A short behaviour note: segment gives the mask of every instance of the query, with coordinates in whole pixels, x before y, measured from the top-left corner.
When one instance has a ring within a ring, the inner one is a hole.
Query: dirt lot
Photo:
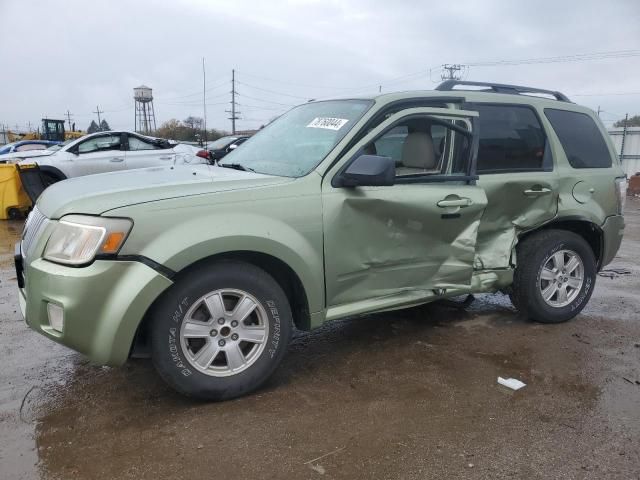
[[[21,230],[21,223],[0,222],[0,350],[3,359],[0,386],[0,479],[187,478],[406,478],[640,478],[640,293],[640,201],[628,201],[628,229],[623,248],[611,266],[628,268],[632,273],[611,278],[599,277],[594,295],[587,309],[574,321],[553,327],[519,320],[505,295],[482,296],[466,311],[435,305],[335,323],[312,333],[297,335],[283,364],[266,387],[254,395],[227,403],[207,404],[190,401],[172,392],[158,379],[149,361],[138,360],[116,369],[90,365],[84,358],[27,330],[18,311],[11,250]],[[495,383],[498,376],[521,378],[528,386],[515,393]]]

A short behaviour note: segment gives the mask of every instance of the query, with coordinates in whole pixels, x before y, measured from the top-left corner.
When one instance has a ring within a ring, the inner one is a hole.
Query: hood
[[[156,167],[77,177],[59,182],[46,189],[37,201],[38,209],[49,218],[57,218],[70,213],[100,214],[113,209],[143,203],[174,198],[253,188],[263,186],[280,184],[292,181],[292,178],[272,176],[206,165],[177,165],[172,167]]]
[[[34,157],[39,157],[52,155],[57,152],[51,150],[46,149],[42,150],[34,150],[19,152],[14,152],[0,155],[0,161],[12,163],[25,159],[28,159]]]

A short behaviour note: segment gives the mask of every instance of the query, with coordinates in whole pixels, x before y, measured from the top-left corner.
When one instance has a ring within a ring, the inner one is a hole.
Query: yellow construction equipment
[[[86,135],[86,132],[80,131],[65,131],[65,120],[42,118],[42,127],[38,132],[20,133],[9,131],[7,133],[8,141],[11,142],[22,140],[45,140],[60,141],[60,142],[71,139],[76,139]]]

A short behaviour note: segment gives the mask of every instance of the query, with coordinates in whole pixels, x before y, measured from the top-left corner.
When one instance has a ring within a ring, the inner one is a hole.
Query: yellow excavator
[[[10,142],[22,140],[43,140],[62,141],[79,138],[87,134],[86,132],[73,130],[69,132],[65,130],[65,120],[42,118],[42,128],[37,132],[32,132],[24,134],[20,134],[9,131],[8,134],[8,141]]]

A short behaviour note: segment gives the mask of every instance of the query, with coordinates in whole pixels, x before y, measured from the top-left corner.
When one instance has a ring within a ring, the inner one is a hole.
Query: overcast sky
[[[0,122],[11,126],[37,125],[42,117],[63,118],[68,108],[79,128],[86,129],[98,105],[113,129],[134,129],[133,87],[144,84],[153,88],[158,126],[168,119],[202,115],[202,57],[206,62],[207,126],[229,130],[231,125],[224,110],[229,108],[232,69],[236,69],[239,110],[238,128],[253,128],[306,99],[372,93],[416,89],[432,89],[439,83],[441,63],[481,63],[636,50],[630,56],[582,61],[470,67],[464,71],[465,79],[521,84],[562,91],[578,103],[603,110],[602,118],[607,125],[627,112],[640,115],[640,1],[547,1],[525,2],[503,0],[430,2],[426,1],[353,0],[235,1],[197,0],[61,1],[0,0],[0,55],[2,74],[0,84]]]

